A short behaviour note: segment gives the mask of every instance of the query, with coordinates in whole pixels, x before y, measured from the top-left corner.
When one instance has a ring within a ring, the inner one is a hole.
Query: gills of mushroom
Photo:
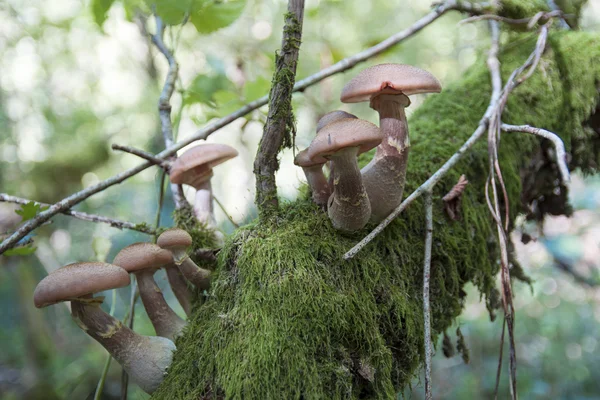
[[[371,202],[372,211],[371,222],[379,222],[389,215],[401,202],[405,183],[410,144],[407,122],[404,109],[410,105],[410,101],[407,96],[420,93],[437,93],[441,91],[441,86],[439,82],[433,75],[426,71],[409,65],[399,64],[380,64],[363,70],[342,89],[341,101],[347,103],[370,101],[370,106],[379,113],[380,121],[380,128],[384,137],[381,144],[377,147],[376,154],[369,164],[362,169],[363,180]]]
[[[105,263],[75,263],[55,270],[40,282],[34,291],[34,305],[39,308],[65,301],[71,301],[72,315],[82,329],[103,346],[137,384],[147,393],[153,393],[161,383],[172,360],[175,345],[171,340],[160,337],[150,337],[137,334],[101,309],[102,298],[92,298],[94,293],[129,285],[129,274],[120,267]]]
[[[371,214],[371,209],[369,199],[363,184],[357,161],[357,155],[371,149],[379,144],[382,138],[380,131],[376,126],[364,120],[347,118],[329,124],[322,129],[308,148],[308,153],[311,158],[322,157],[333,161],[333,192],[328,201],[328,214],[334,228],[343,231],[351,232],[363,228],[368,221]]]
[[[172,261],[171,254],[154,244],[148,243],[137,243],[126,247],[119,252],[113,261],[113,264],[118,266],[130,273],[135,273],[137,280],[141,299],[148,316],[154,327],[157,335],[167,338],[174,341],[180,334],[187,323],[173,311],[166,301],[160,289],[154,280],[153,276],[157,269],[169,265]]]
[[[194,187],[196,190],[194,205],[194,212],[198,221],[210,228],[215,228],[215,222],[212,203],[213,198],[210,180],[212,176],[212,168],[228,160],[237,156],[238,152],[230,146],[223,144],[202,144],[189,149],[179,156],[171,166],[170,173],[170,179],[172,183],[179,184],[185,184]]]
[[[298,153],[294,161],[294,164],[302,167],[304,173],[307,179],[308,184],[311,190],[313,201],[318,205],[322,207],[326,207],[328,199],[331,194],[331,188],[323,172],[323,166],[327,161],[325,158],[320,158],[313,160],[308,156],[308,148]]]
[[[164,232],[158,237],[157,244],[160,247],[171,252],[173,260],[178,267],[184,277],[200,290],[207,290],[210,286],[210,279],[211,271],[198,267],[188,255],[187,252],[192,243],[192,238],[185,230],[174,228]]]

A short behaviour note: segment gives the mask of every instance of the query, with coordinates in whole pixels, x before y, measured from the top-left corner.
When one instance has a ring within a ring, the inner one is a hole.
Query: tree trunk
[[[177,343],[178,350],[165,381],[152,398],[159,399],[241,398],[255,399],[393,398],[413,377],[423,360],[422,276],[425,229],[423,205],[417,201],[351,261],[342,261],[343,254],[374,227],[346,236],[334,230],[326,214],[306,198],[281,208],[276,218],[238,230],[224,245],[208,300],[195,308],[187,330]],[[490,310],[498,306],[494,278],[498,270],[494,225],[484,199],[484,184],[489,170],[486,140],[479,142],[455,169],[435,188],[431,293],[432,331],[436,338],[461,314],[465,298],[464,285],[471,281],[485,297]],[[511,95],[503,120],[510,124],[529,124],[559,133],[572,156],[570,167],[597,168],[600,156],[600,137],[586,123],[596,108],[600,78],[600,37],[580,32],[555,32],[550,35],[549,45],[539,70]],[[480,62],[460,80],[429,99],[414,113],[409,123],[412,144],[405,193],[412,192],[447,160],[475,129],[488,104],[491,89],[488,70]],[[543,149],[549,146],[534,136],[512,133],[502,135],[499,156],[513,217],[524,208],[521,200],[538,200],[540,210],[564,211],[565,187],[554,193],[559,171]],[[535,46],[535,35],[514,33],[500,58],[504,79],[526,59]],[[441,198],[454,184],[463,173],[470,183],[463,195],[460,222],[445,217]],[[363,166],[371,155],[361,156]]]

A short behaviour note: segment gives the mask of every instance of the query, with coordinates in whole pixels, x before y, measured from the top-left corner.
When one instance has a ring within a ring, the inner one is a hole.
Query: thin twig
[[[174,143],[173,134],[173,130],[171,118],[171,108],[170,100],[175,89],[175,85],[178,75],[178,66],[173,54],[166,46],[163,40],[165,27],[163,21],[159,16],[155,16],[156,26],[156,33],[151,36],[152,42],[164,56],[168,63],[168,70],[163,87],[159,97],[158,106],[159,115],[161,123],[161,129],[166,149],[173,147]],[[185,197],[181,196],[178,184],[171,183],[171,189],[176,208],[181,208],[186,202]],[[170,156],[176,157],[176,152]]]
[[[219,207],[223,212],[226,216],[227,218],[230,222],[236,229],[240,227],[240,225],[235,222],[231,216],[227,211],[224,206],[213,193],[213,198]]]
[[[102,394],[106,379],[108,373],[112,358],[112,357],[109,353],[104,365],[103,370],[94,395],[94,400],[99,400],[102,398]],[[116,289],[112,289],[112,300],[111,307],[109,313],[113,317],[116,309]]]
[[[513,25],[528,25],[528,28],[531,29],[539,22],[545,23],[552,18],[563,18],[563,13],[559,10],[547,12],[542,12],[538,13],[532,17],[519,19],[513,19],[494,14],[485,14],[473,16],[462,20],[457,24],[461,25],[478,21],[485,20],[493,20],[506,23]]]
[[[502,90],[502,94],[495,100],[493,96],[487,109],[483,116],[480,120],[477,128],[474,132],[455,154],[450,157],[437,171],[409,196],[387,217],[363,239],[347,252],[344,255],[343,259],[351,259],[380,233],[409,205],[427,191],[432,189],[446,174],[446,173],[458,163],[466,152],[481,138],[486,131],[493,115],[501,108],[505,106],[508,96],[512,91],[526,79],[521,78],[517,79],[520,73],[533,66],[536,66],[539,61],[538,53],[542,53],[545,46],[545,38],[547,38],[547,26],[543,26],[535,49],[524,64],[513,71],[509,80]],[[525,76],[526,77],[530,76],[531,68]]]
[[[432,248],[433,219],[432,206],[432,195],[431,191],[427,191],[424,196],[425,209],[426,229],[423,277],[423,301],[424,323],[425,357],[425,399],[430,400],[433,398],[432,391],[431,370],[432,352],[431,329],[430,300],[429,295]]]
[[[153,154],[133,147],[116,144],[112,144],[111,147],[113,150],[117,150],[126,152],[135,155],[152,163],[168,171],[170,167],[170,163],[162,159],[158,158]]]
[[[465,1],[449,0],[437,6],[433,10],[406,29],[359,53],[341,60],[333,65],[318,72],[296,83],[294,87],[294,92],[301,91],[329,77],[352,68],[358,64],[378,55],[395,45],[411,37],[449,11],[454,10],[474,14],[480,14],[489,9],[489,3],[470,3]],[[66,197],[53,205],[47,210],[39,214],[33,219],[28,221],[9,237],[0,244],[0,254],[13,246],[22,238],[57,214],[74,206],[91,196],[104,190],[109,187],[120,183],[152,166],[151,162],[146,162]],[[213,133],[243,116],[265,105],[269,101],[266,95],[245,105],[236,111],[209,124],[197,131],[187,139],[179,142],[157,154],[155,158],[166,159],[174,154],[180,149],[195,141],[206,138]]]
[[[507,124],[503,123],[501,126],[502,130],[508,132],[521,132],[533,134],[542,137],[551,141],[555,147],[556,157],[556,162],[560,172],[563,184],[566,185],[570,180],[570,175],[566,160],[567,158],[564,144],[560,137],[554,133],[544,129],[530,126],[528,125],[519,125],[521,126]]]
[[[254,173],[256,180],[256,204],[261,218],[279,207],[275,174],[279,167],[278,153],[284,148],[292,148],[295,136],[295,120],[292,108],[292,95],[295,82],[296,72],[301,41],[304,11],[304,0],[289,0],[283,31],[281,50],[279,54],[276,54],[275,67],[269,98],[269,109],[267,119],[254,162]]]
[[[564,13],[559,20],[559,25],[561,28],[566,30],[570,30],[570,26],[566,21]],[[554,0],[547,0],[547,3],[550,9],[554,11],[562,11],[558,6]]]
[[[70,210],[65,210],[60,213],[85,221],[97,223],[106,223],[115,228],[132,230],[151,235],[155,234],[155,230],[145,224],[135,224],[130,222],[112,218],[105,217],[103,216]],[[4,193],[0,193],[0,202],[14,203],[24,205],[33,202],[44,207],[50,207],[50,204],[42,203],[32,200],[9,195]]]

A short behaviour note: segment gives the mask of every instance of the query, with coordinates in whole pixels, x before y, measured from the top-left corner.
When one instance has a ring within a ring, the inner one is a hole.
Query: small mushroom
[[[160,247],[171,252],[173,260],[185,278],[200,290],[205,290],[209,288],[210,284],[210,279],[211,271],[198,267],[188,255],[187,252],[192,243],[192,238],[186,231],[178,228],[174,228],[165,231],[158,237],[157,244]]]
[[[302,167],[311,190],[314,202],[321,207],[325,207],[330,196],[333,184],[332,169],[330,162],[330,179],[328,181],[323,172],[323,165],[329,161],[321,157],[312,160],[308,155],[308,148],[298,153],[294,161],[295,165]],[[341,110],[337,110],[325,114],[318,122],[316,128],[317,136],[322,128],[329,124],[345,118],[358,118],[354,115]]]
[[[238,152],[230,146],[223,144],[201,144],[187,150],[176,159],[171,166],[170,173],[170,179],[172,183],[179,184],[185,184],[194,187],[196,191],[194,205],[194,212],[196,217],[199,222],[210,227],[215,227],[215,221],[213,211],[213,198],[211,184],[210,180],[212,176],[212,168],[228,160],[237,156]]]
[[[118,266],[130,273],[135,273],[137,280],[142,301],[148,315],[155,329],[157,335],[173,340],[179,335],[187,323],[181,318],[170,308],[161,291],[154,280],[153,276],[157,269],[172,263],[172,257],[170,253],[151,243],[135,243],[124,248],[119,252],[113,261],[113,264]]]
[[[404,109],[410,105],[409,95],[424,93],[441,92],[441,86],[438,80],[428,72],[413,66],[401,64],[382,64],[373,66],[362,71],[343,87],[340,101],[347,103],[370,101],[370,106],[380,114],[380,128],[384,137],[371,162],[362,169],[365,187],[369,195],[372,209],[371,222],[378,222],[382,220],[401,203],[405,180],[410,145],[407,122]]]
[[[120,267],[105,263],[85,262],[67,265],[54,271],[44,278],[37,286],[34,293],[34,303],[37,308],[45,307],[59,302],[70,301],[72,315],[82,329],[105,348],[130,376],[132,380],[148,393],[154,392],[163,380],[176,348],[171,340],[161,337],[142,336],[134,332],[119,321],[101,309],[102,298],[92,298],[94,293],[129,285],[129,274]]]
[[[363,228],[368,221],[371,214],[371,209],[368,196],[363,185],[361,176],[357,161],[357,155],[373,148],[381,142],[382,137],[378,128],[369,122],[359,119],[345,118],[327,125],[321,130],[308,149],[309,158],[316,159],[320,157],[333,161],[333,192],[328,201],[328,214],[335,229],[346,231],[353,231]]]

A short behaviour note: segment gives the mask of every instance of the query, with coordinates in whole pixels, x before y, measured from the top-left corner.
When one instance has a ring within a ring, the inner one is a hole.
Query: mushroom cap
[[[194,186],[207,180],[212,176],[212,168],[228,160],[237,156],[238,152],[233,147],[223,144],[202,144],[189,149],[179,156],[172,165],[170,171],[170,179],[172,183],[179,184],[186,184]]]
[[[301,167],[306,168],[319,165],[324,165],[328,160],[322,157],[317,157],[313,160],[308,154],[308,148],[299,152],[296,156],[294,160],[294,164]]]
[[[359,118],[350,113],[340,110],[335,110],[324,115],[318,122],[316,128],[316,132],[319,133],[322,128],[329,124],[340,120],[346,118],[352,118],[356,119]]]
[[[56,270],[51,273],[39,282],[34,292],[34,303],[37,308],[45,307],[62,301],[66,301],[83,296],[111,289],[123,287],[129,285],[130,281],[129,275],[126,271],[119,267],[108,263],[94,262],[83,262],[70,264]]]
[[[359,147],[359,154],[367,151],[375,147],[381,143],[383,136],[379,128],[375,125],[367,121],[359,119],[345,118],[327,125],[319,133],[308,148],[308,154],[311,159],[315,159],[318,157],[326,157],[344,148],[351,147]]]
[[[351,103],[367,101],[378,94],[385,93],[410,95],[421,93],[437,93],[441,91],[441,86],[439,81],[430,73],[414,66],[403,64],[380,64],[367,68],[362,71],[343,87],[340,100],[345,103]]]
[[[173,228],[165,231],[159,236],[157,241],[157,245],[163,249],[186,248],[192,245],[192,238],[189,233],[182,229],[177,228]]]
[[[135,243],[122,249],[113,260],[113,264],[122,268],[128,272],[133,273],[146,269],[157,269],[172,263],[172,257],[171,253],[152,243]]]

